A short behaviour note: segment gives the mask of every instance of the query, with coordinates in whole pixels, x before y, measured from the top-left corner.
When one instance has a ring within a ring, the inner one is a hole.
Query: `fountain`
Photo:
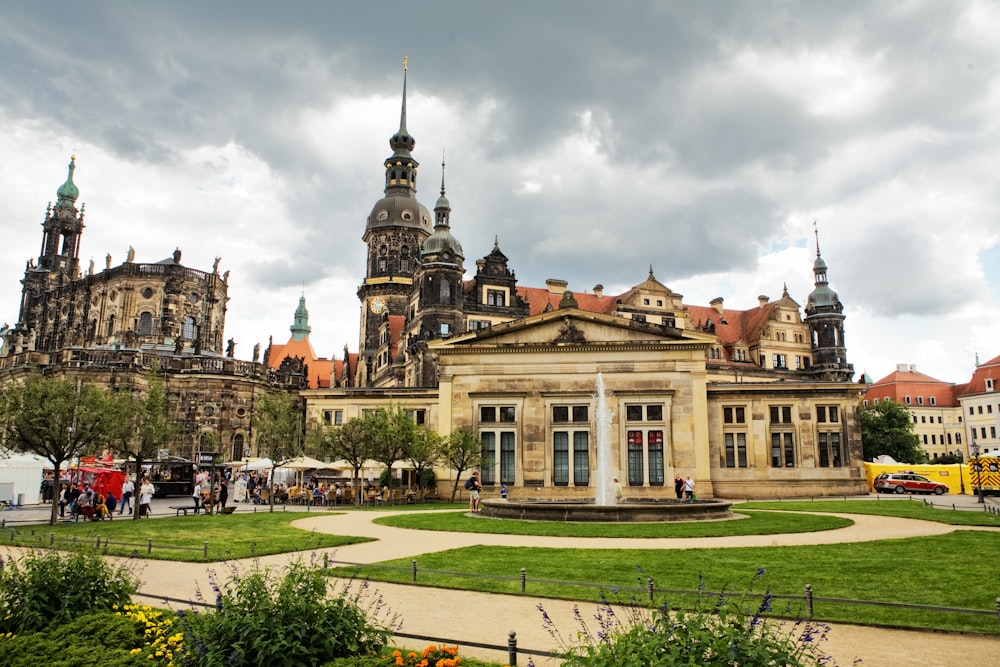
[[[596,490],[594,500],[486,499],[480,503],[479,517],[533,520],[590,522],[652,522],[733,519],[729,501],[713,500],[649,499],[618,502],[612,493],[613,464],[611,447],[612,411],[607,405],[603,375],[597,373],[595,404],[596,445],[597,463],[595,473]]]

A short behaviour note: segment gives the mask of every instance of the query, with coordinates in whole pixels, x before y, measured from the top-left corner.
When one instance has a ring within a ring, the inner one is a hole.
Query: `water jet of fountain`
[[[616,500],[612,492],[611,481],[613,477],[611,455],[611,410],[607,406],[604,383],[602,374],[598,372],[597,377],[595,403],[596,447],[597,455],[595,504],[604,506],[613,504]]]

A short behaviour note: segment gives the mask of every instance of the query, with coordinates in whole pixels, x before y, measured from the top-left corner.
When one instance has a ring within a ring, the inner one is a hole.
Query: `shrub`
[[[350,581],[329,592],[323,568],[298,561],[285,566],[279,575],[268,568],[255,567],[245,572],[234,572],[222,588],[213,582],[213,587],[222,599],[221,611],[206,613],[180,613],[176,624],[184,634],[185,664],[209,667],[216,665],[290,665],[321,664],[336,657],[376,653],[386,644],[394,620],[379,597],[368,592],[367,584]]]
[[[129,648],[142,644],[133,621],[109,612],[86,613],[65,624],[51,626],[48,630],[7,637],[0,635],[0,664],[9,667],[34,667],[57,664],[63,667],[134,667],[152,665],[142,657],[131,654]]]
[[[613,605],[603,597],[593,618],[597,626],[592,629],[577,608],[574,615],[579,626],[574,643],[566,641],[540,605],[544,625],[560,646],[561,664],[567,667],[634,667],[652,665],[696,665],[708,667],[738,665],[744,667],[833,665],[829,657],[822,655],[817,643],[825,639],[829,626],[812,623],[788,623],[766,618],[772,610],[772,597],[769,591],[754,593],[754,585],[764,574],[763,567],[753,578],[747,591],[739,596],[726,593],[699,595],[692,610],[672,611],[666,601],[656,608],[643,607],[636,599]]]
[[[12,632],[17,634],[44,629],[51,624],[64,624],[82,615],[127,604],[138,587],[138,579],[128,567],[112,565],[96,554],[80,552],[29,551],[20,558],[8,560],[0,573],[0,633]]]

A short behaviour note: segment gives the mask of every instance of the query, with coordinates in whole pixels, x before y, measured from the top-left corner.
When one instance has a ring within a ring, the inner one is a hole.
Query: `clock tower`
[[[432,234],[432,219],[428,209],[416,200],[416,185],[419,163],[410,155],[416,141],[408,132],[406,126],[406,84],[407,60],[404,59],[403,92],[399,130],[388,140],[393,153],[384,161],[385,177],[384,197],[376,202],[367,220],[363,240],[367,246],[366,276],[357,293],[361,302],[360,361],[370,365],[373,357],[380,344],[378,334],[381,324],[391,315],[407,317],[407,307],[422,244]]]

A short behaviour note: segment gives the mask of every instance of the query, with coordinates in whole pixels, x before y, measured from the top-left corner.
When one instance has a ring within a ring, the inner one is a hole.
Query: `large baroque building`
[[[125,262],[113,266],[110,254],[99,271],[92,262],[84,273],[79,260],[84,224],[84,207],[76,208],[79,191],[74,181],[75,156],[65,182],[58,188],[56,205],[48,205],[43,223],[40,255],[26,263],[18,322],[3,329],[0,356],[0,382],[13,380],[35,370],[104,385],[115,390],[144,391],[154,369],[165,380],[174,420],[181,430],[169,454],[193,458],[199,452],[213,451],[236,460],[253,453],[252,415],[255,399],[261,392],[294,390],[307,385],[300,363],[273,370],[265,364],[234,359],[232,341],[223,343],[228,293],[228,271],[219,275],[218,259],[210,272],[181,265],[181,251],[176,249],[162,261],[140,263],[130,247]]]
[[[847,360],[842,302],[828,284],[828,267],[817,244],[813,267],[814,287],[803,308],[784,288],[778,300],[760,296],[756,307],[746,310],[727,309],[721,297],[704,306],[690,304],[657,279],[651,266],[645,279],[621,294],[606,294],[601,284],[586,292],[569,290],[568,282],[552,278],[544,287],[520,286],[497,240],[466,278],[466,251],[451,230],[451,204],[445,193],[443,161],[439,197],[431,210],[417,200],[418,162],[413,156],[416,140],[407,130],[405,70],[399,129],[390,137],[383,195],[372,208],[361,238],[368,248],[364,277],[358,290],[361,310],[359,352],[339,362],[336,376],[304,392],[310,425],[337,425],[390,402],[407,410],[416,420],[446,434],[463,427],[477,431],[484,444],[482,478],[487,488],[504,483],[519,497],[595,497],[597,450],[604,447],[630,498],[672,497],[674,476],[693,476],[703,497],[764,497],[866,493],[857,415],[861,386],[852,381],[853,369]]]
[[[1000,455],[1000,355],[982,363],[978,362],[969,383],[958,388],[958,398],[965,416],[969,443],[976,442],[981,452]]]

